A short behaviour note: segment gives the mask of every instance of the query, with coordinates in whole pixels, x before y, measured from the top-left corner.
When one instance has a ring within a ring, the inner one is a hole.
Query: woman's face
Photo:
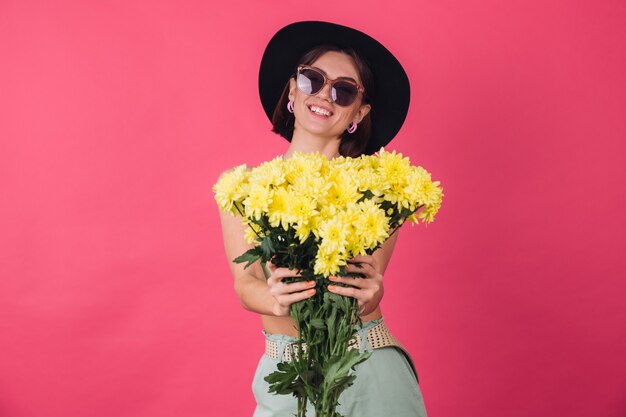
[[[336,138],[341,136],[352,122],[359,123],[372,107],[368,104],[362,104],[362,97],[360,93],[354,102],[345,108],[331,101],[331,87],[328,83],[317,94],[309,96],[297,88],[296,81],[292,78],[290,82],[289,99],[294,102],[295,130],[302,129],[313,135]],[[318,68],[325,72],[328,78],[332,80],[342,77],[353,78],[360,86],[362,83],[358,71],[351,57],[343,53],[334,51],[328,51],[322,55],[314,62],[310,66]],[[319,109],[317,113],[311,110],[312,106],[326,110],[330,114],[320,114]]]

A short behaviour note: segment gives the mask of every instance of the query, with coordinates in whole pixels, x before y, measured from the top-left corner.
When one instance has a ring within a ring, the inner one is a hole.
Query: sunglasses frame
[[[310,96],[316,95],[325,88],[327,84],[330,84],[331,90],[336,82],[345,82],[354,86],[357,90],[357,94],[352,102],[348,104],[343,106],[339,104],[332,97],[332,93],[330,96],[331,101],[342,107],[347,107],[353,104],[357,97],[359,93],[364,94],[365,90],[363,86],[352,80],[344,77],[340,77],[336,79],[330,79],[324,71],[319,68],[307,65],[298,65],[296,73],[296,84],[298,88],[301,92]],[[319,73],[323,77],[324,83],[320,89],[316,92],[311,94],[307,93],[301,89],[297,81],[301,71],[306,69],[311,70]]]

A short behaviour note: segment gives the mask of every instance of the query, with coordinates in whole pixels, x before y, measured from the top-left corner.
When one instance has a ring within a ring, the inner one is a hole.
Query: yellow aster
[[[316,215],[310,217],[308,223],[305,225],[311,230],[309,231],[315,235],[315,237],[319,239],[319,229],[323,221],[323,216],[321,215],[321,211],[316,211]],[[320,209],[319,206],[318,209]]]
[[[355,227],[361,240],[360,245],[365,248],[373,248],[384,241],[388,236],[389,224],[389,220],[384,211],[373,200],[366,200],[358,204],[360,212],[356,218]]]
[[[340,209],[359,200],[362,196],[358,190],[352,175],[347,171],[335,169],[331,169],[327,178],[328,187],[325,193],[320,193],[318,197],[319,204],[324,205],[333,205]]]
[[[330,185],[318,172],[312,171],[303,171],[299,177],[293,179],[292,185],[290,186],[290,190],[293,194],[305,196],[316,199],[320,196],[326,194]]]
[[[332,159],[329,164],[330,171],[336,171],[336,170],[352,174],[359,170],[362,163],[361,158],[356,158],[341,156]]]
[[[440,181],[437,181],[430,183],[429,188],[430,195],[429,204],[427,205],[418,213],[417,218],[424,220],[426,223],[430,223],[434,221],[434,217],[439,210],[441,205],[443,194],[442,188],[438,187]]]
[[[314,273],[328,276],[336,274],[342,265],[346,265],[345,255],[338,251],[331,249],[323,244],[318,249],[314,266]]]
[[[389,183],[392,187],[397,186],[404,186],[411,169],[410,161],[408,157],[404,157],[400,152],[396,154],[395,150],[392,152],[387,152],[381,149],[379,156],[379,163],[378,170],[383,177],[385,182]]]
[[[371,192],[376,196],[377,200],[389,189],[390,185],[384,179],[384,178],[376,169],[361,169],[355,177],[356,185],[359,191],[363,192],[367,190]]]
[[[263,236],[261,227],[249,221],[244,218],[243,223],[245,227],[244,237],[247,243],[251,244],[257,242],[258,235]]]
[[[318,218],[319,222],[323,222],[330,219],[334,218],[338,213],[338,208],[334,205],[320,205],[319,208],[319,213]]]
[[[307,153],[295,152],[291,157],[284,160],[284,166],[285,178],[289,184],[294,184],[302,175],[310,175],[314,174],[320,177],[324,171],[325,172],[328,162],[326,158],[318,152],[312,153]]]
[[[246,195],[247,181],[248,175],[247,166],[243,164],[223,173],[212,188],[217,204],[222,211],[237,215],[239,214],[236,209],[234,203],[241,203]]]
[[[303,223],[295,223],[294,226],[295,232],[296,230],[295,236],[299,239],[300,243],[304,243],[311,233],[313,231],[312,222],[307,222]]]
[[[360,204],[351,204],[346,207],[346,211],[342,214],[343,218],[343,222],[346,226],[347,237],[346,252],[352,257],[359,255],[367,255],[362,237],[361,239],[361,231],[357,229],[359,215],[361,216]]]
[[[257,219],[260,219],[263,214],[267,214],[269,206],[272,201],[273,191],[270,187],[252,183],[250,187],[249,194],[243,202],[246,216]]]
[[[412,167],[412,168],[407,178],[407,183],[402,190],[402,196],[409,204],[404,205],[412,210],[416,210],[417,206],[425,203],[425,191],[423,186],[425,182],[430,182],[430,174],[421,167]]]
[[[361,155],[361,158],[360,156],[361,161],[360,165],[361,169],[373,170],[375,171],[378,169],[379,165],[379,154],[384,151],[384,148],[381,148],[378,152],[377,154],[371,155]]]
[[[443,196],[443,189],[439,186],[440,182],[438,181],[427,181],[422,185],[422,189],[424,196],[424,203],[430,206],[440,204]]]
[[[343,220],[343,216],[336,216],[321,223],[319,230],[319,236],[322,240],[322,244],[331,251],[344,252],[347,241],[347,233],[348,229],[342,220]]]
[[[283,166],[283,161],[279,156],[269,161],[264,162],[252,170],[248,181],[259,186],[270,187],[268,186],[276,187],[282,185],[285,181],[285,174]]]
[[[290,194],[288,206],[288,213],[289,219],[300,224],[307,224],[318,214],[315,202],[309,197],[302,195],[294,194]]]
[[[441,199],[441,189],[439,186],[440,182],[438,181],[433,182],[431,179],[431,174],[421,167],[416,167],[409,176],[409,182],[405,188],[404,191],[408,198],[420,204],[430,205],[434,204]]]
[[[293,216],[290,216],[290,212],[289,208],[290,202],[290,197],[289,193],[285,187],[279,187],[274,189],[271,203],[268,206],[268,214],[269,222],[272,227],[277,227],[282,224],[283,229],[287,231],[289,223],[294,221]]]

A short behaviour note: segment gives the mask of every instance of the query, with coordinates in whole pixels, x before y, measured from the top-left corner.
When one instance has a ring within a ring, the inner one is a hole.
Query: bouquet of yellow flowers
[[[213,188],[220,210],[241,216],[247,226],[245,239],[256,245],[233,261],[247,263],[246,267],[259,260],[264,263],[270,261],[277,266],[298,270],[302,273],[291,281],[316,281],[315,296],[291,305],[291,314],[298,328],[298,339],[292,362],[279,363],[277,371],[267,377],[271,393],[292,394],[298,398],[298,416],[305,416],[307,401],[314,405],[317,416],[331,417],[339,416],[336,410],[340,394],[353,383],[355,376],[349,372],[371,355],[347,348],[360,323],[356,299],[327,292],[326,278],[332,275],[345,276],[347,261],[358,255],[370,255],[406,221],[430,223],[440,208],[443,193],[438,181],[432,181],[430,173],[421,167],[411,165],[408,158],[399,153],[386,151],[382,148],[376,155],[363,155],[357,158],[339,157],[330,160],[318,153],[296,153],[289,159],[276,158],[253,169],[241,165],[222,175]]]

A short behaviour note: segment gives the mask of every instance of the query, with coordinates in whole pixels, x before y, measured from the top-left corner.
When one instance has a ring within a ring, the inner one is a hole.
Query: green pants
[[[355,367],[356,381],[339,398],[338,412],[347,417],[427,417],[422,395],[414,369],[406,351],[396,347],[385,347],[374,350],[370,358]],[[297,410],[296,398],[292,395],[277,395],[268,393],[268,383],[263,379],[276,370],[279,361],[263,355],[259,362],[253,381],[252,388],[257,404],[253,417],[293,417]],[[280,343],[290,343],[296,340],[288,335],[266,334],[267,338]],[[363,323],[363,331],[379,323],[381,319]],[[315,416],[313,405],[309,405],[306,416]]]

